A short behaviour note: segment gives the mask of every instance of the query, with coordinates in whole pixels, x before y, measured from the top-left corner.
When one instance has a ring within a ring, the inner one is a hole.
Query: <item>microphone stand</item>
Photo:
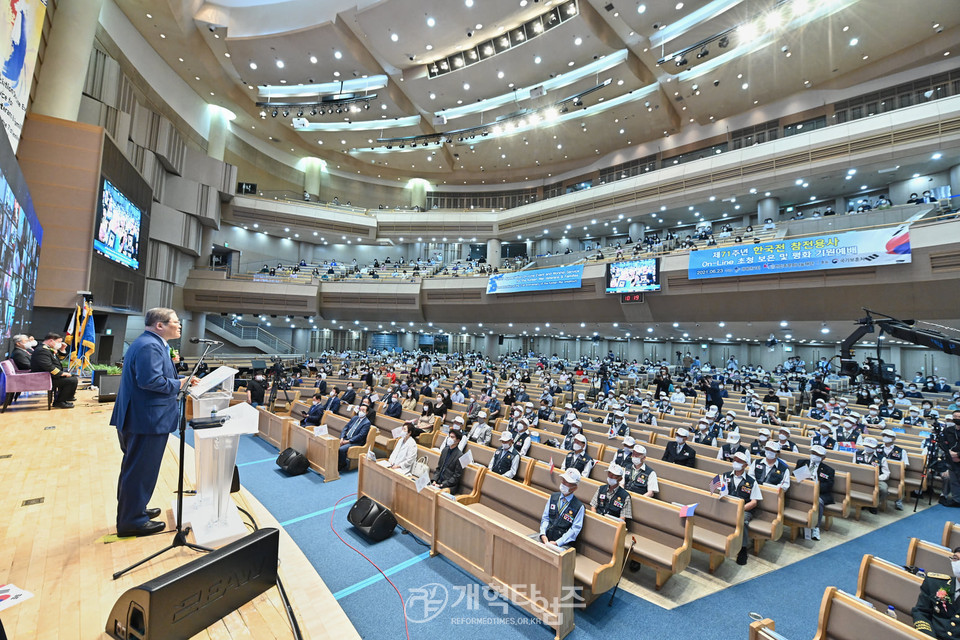
[[[115,572],[112,576],[113,580],[165,553],[179,547],[185,547],[200,552],[210,552],[212,549],[189,542],[186,538],[190,531],[190,527],[183,527],[183,513],[185,438],[187,424],[186,417],[186,399],[193,381],[204,359],[213,345],[209,343],[204,343],[204,350],[187,379],[182,385],[177,395],[179,408],[178,430],[179,434],[179,469],[177,495],[177,506],[175,536],[171,544],[158,551],[119,571]]]

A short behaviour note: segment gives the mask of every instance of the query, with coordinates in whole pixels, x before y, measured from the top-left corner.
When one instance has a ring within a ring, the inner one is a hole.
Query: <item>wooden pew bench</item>
[[[943,573],[947,575],[952,575],[952,568],[950,559],[952,552],[950,548],[916,538],[910,538],[905,565],[924,569],[926,573]]]
[[[265,407],[259,407],[258,436],[281,451],[287,448],[287,435],[288,429],[287,425],[293,422],[290,418],[286,417],[278,416],[269,412]]]
[[[379,431],[372,426],[368,431],[366,441],[361,445],[355,445],[350,447],[347,451],[348,468],[352,470],[358,467],[360,457],[364,456],[372,449]],[[338,449],[340,440],[344,428],[349,420],[347,417],[334,414],[329,411],[325,411],[320,424],[328,426],[328,434],[338,438]]]
[[[861,640],[865,638],[881,638],[885,640],[928,640],[929,637],[916,630],[911,626],[895,620],[861,600],[834,587],[828,587],[825,591],[821,604],[818,622],[818,630],[814,640]]]
[[[856,596],[869,602],[879,611],[885,612],[888,606],[893,606],[898,620],[906,625],[913,626],[912,610],[918,599],[923,578],[906,571],[898,566],[869,554],[863,556],[859,572]]]

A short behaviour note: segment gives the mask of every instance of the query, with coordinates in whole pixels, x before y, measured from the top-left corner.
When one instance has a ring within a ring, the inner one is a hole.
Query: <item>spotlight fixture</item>
[[[722,36],[717,43],[717,46],[722,49],[727,48],[729,45],[729,38],[726,36]]]
[[[708,55],[709,55],[709,51],[704,45],[697,54],[697,59],[700,59]]]
[[[259,115],[261,119],[265,119],[267,115],[267,114],[265,110],[261,109],[259,113]]]
[[[278,114],[278,111],[275,107],[272,111],[271,116],[274,118],[276,118]]]
[[[282,116],[284,117],[288,117],[289,115],[289,109],[285,108],[282,111]]]

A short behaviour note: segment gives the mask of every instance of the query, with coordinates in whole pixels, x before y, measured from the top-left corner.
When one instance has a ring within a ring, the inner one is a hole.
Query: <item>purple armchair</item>
[[[16,395],[22,392],[47,391],[48,395],[48,410],[50,410],[53,402],[53,393],[52,380],[50,374],[46,372],[21,372],[17,370],[13,360],[9,359],[0,362],[2,373],[1,389],[6,392],[0,413],[4,412]]]

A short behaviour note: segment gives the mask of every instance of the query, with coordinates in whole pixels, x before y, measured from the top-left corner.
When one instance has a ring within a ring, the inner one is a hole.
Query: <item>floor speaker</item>
[[[396,519],[390,510],[375,502],[367,496],[362,496],[355,502],[348,515],[348,521],[355,527],[360,530],[363,535],[372,542],[379,542],[392,535],[397,525]]]
[[[277,581],[279,529],[264,528],[178,568],[127,591],[117,600],[109,616],[105,630],[108,635],[118,640],[186,640],[275,585]]]

